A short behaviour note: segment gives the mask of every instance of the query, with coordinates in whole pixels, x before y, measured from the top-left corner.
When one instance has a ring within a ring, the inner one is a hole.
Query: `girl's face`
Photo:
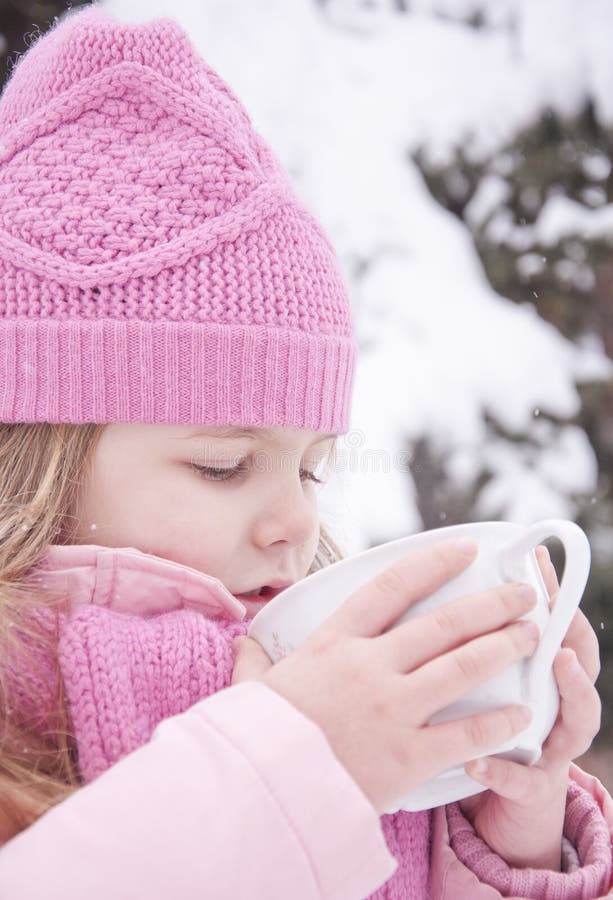
[[[233,595],[240,595],[269,584],[290,584],[306,576],[320,539],[315,476],[320,475],[333,444],[334,436],[290,428],[252,429],[131,424],[110,424],[104,428],[72,513],[75,518],[73,542],[135,548],[191,567],[219,579]]]

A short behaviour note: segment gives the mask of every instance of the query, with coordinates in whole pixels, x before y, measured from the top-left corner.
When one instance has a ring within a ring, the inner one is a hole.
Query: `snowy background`
[[[348,553],[425,527],[410,463],[413,444],[425,437],[451,484],[475,489],[472,518],[503,518],[524,523],[551,516],[577,517],[577,502],[597,492],[597,461],[587,435],[575,422],[580,405],[578,383],[611,377],[611,367],[596,333],[572,343],[541,318],[532,303],[517,304],[496,293],[487,281],[468,228],[433,199],[412,156],[419,151],[437,166],[450,161],[459,145],[475,160],[491,156],[547,108],[569,117],[576,114],[589,94],[603,123],[613,124],[613,9],[607,0],[418,0],[406,4],[352,0],[210,0],[197,4],[184,0],[109,0],[103,5],[123,21],[136,21],[171,13],[188,31],[204,57],[232,86],[291,174],[297,191],[330,232],[351,288],[360,350],[351,432],[339,444],[338,476],[321,495],[325,518]],[[613,204],[592,209],[555,196],[544,205],[533,227],[543,241],[554,242],[565,229],[613,230]],[[467,214],[481,222],[503,200],[503,179],[489,176],[480,187]],[[488,427],[490,413],[506,433],[521,434],[529,453]],[[511,239],[512,224],[503,220],[489,224]],[[593,165],[608,174],[608,162],[595,156]],[[452,520],[443,507],[437,512],[441,525]]]
[[[202,0],[108,0],[104,5],[121,20],[140,20],[170,13],[184,26],[205,58],[231,85],[292,176],[297,192],[330,232],[350,287],[360,348],[351,431],[339,444],[337,474],[321,495],[323,517],[347,553],[421,529],[469,519],[503,518],[522,523],[557,516],[579,519],[604,490],[596,452],[581,422],[581,384],[612,381],[613,369],[597,329],[586,327],[572,340],[539,314],[538,291],[529,292],[522,303],[493,289],[476,248],[475,231],[487,227],[490,242],[515,246],[520,277],[547,267],[549,250],[566,236],[613,236],[613,206],[603,188],[611,168],[607,155],[587,145],[581,162],[599,195],[581,203],[559,190],[551,190],[533,216],[518,223],[506,208],[505,158],[514,139],[546,112],[564,121],[577,117],[588,100],[601,129],[613,129],[613,8],[607,0],[416,0],[407,3],[357,0]],[[423,171],[453,171],[459,150],[463,159],[485,169],[460,217],[436,201]],[[612,523],[602,516],[590,522],[590,540],[602,567],[611,570]],[[589,273],[579,258],[562,260],[569,278],[583,279],[589,293]],[[608,626],[608,597],[591,618],[601,630]]]
[[[613,254],[613,53],[613,4],[606,0],[259,0],[107,0],[100,4],[122,21],[141,21],[170,14],[185,28],[204,57],[232,87],[289,172],[298,194],[330,232],[350,288],[360,349],[351,430],[339,443],[336,475],[320,494],[324,520],[347,553],[415,531],[467,520],[502,518],[523,523],[557,516],[580,520],[590,535],[597,575],[586,604],[605,651],[609,637],[609,588],[613,589],[613,332]],[[552,185],[547,162],[526,181],[525,165],[553,135],[562,149],[563,175]],[[556,319],[557,297],[563,295],[568,303]],[[504,278],[493,277],[502,251]],[[569,156],[565,127],[574,140]]]

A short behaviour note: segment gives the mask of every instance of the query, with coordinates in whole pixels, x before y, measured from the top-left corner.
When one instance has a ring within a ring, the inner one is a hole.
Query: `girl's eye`
[[[222,469],[202,466],[192,463],[192,466],[200,476],[207,480],[214,481],[227,481],[244,472],[246,468],[243,462],[232,468]],[[300,469],[300,474],[301,480],[311,481],[317,484],[325,484],[324,480],[316,476],[314,472],[302,469]]]
[[[243,472],[246,468],[242,462],[233,468],[222,469],[202,466],[192,463],[192,466],[202,478],[212,481],[226,481]]]

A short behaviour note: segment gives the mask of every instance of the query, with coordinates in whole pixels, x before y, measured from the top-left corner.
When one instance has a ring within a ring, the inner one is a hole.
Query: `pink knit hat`
[[[249,117],[230,89],[199,56],[179,24],[167,18],[136,25],[122,24],[94,6],[59,22],[20,59],[0,100],[0,422],[127,422],[294,427],[337,433],[347,432],[356,347],[352,332],[351,309],[334,250],[318,223],[297,199],[277,159],[253,128]]]

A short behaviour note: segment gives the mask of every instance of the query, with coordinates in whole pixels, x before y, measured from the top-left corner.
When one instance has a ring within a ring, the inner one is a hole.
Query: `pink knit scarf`
[[[86,781],[90,781],[124,756],[148,741],[157,725],[165,718],[183,712],[196,702],[230,685],[234,662],[233,639],[247,632],[248,623],[222,619],[210,620],[197,611],[182,609],[149,618],[128,615],[97,606],[82,606],[63,628],[59,646],[60,661],[77,741],[80,769]],[[382,825],[388,847],[400,865],[390,880],[371,896],[388,900],[421,900],[426,896],[429,850],[429,817],[427,812],[415,813],[402,812],[382,817]]]
[[[87,783],[131,752],[148,742],[157,725],[165,718],[182,713],[198,701],[230,685],[234,664],[233,638],[247,633],[249,622],[239,620],[243,608],[217,580],[193,569],[131,549],[89,546],[51,547],[44,563],[34,573],[34,581],[71,600],[71,613],[61,615],[58,649],[59,661],[74,729],[81,774]],[[594,798],[574,781],[570,781],[565,833],[579,851],[582,867],[570,875],[529,869],[512,869],[490,851],[463,816],[457,803],[449,805],[445,820],[451,848],[477,875],[507,896],[596,896],[611,879],[610,831]],[[400,812],[380,817],[386,843],[399,864],[395,874],[371,897],[390,900],[425,900],[431,854],[431,812]],[[37,672],[27,672],[29,709],[23,704],[14,713],[39,718],[42,728],[54,694],[51,662],[43,659]],[[52,618],[48,607],[38,611],[47,623]]]

